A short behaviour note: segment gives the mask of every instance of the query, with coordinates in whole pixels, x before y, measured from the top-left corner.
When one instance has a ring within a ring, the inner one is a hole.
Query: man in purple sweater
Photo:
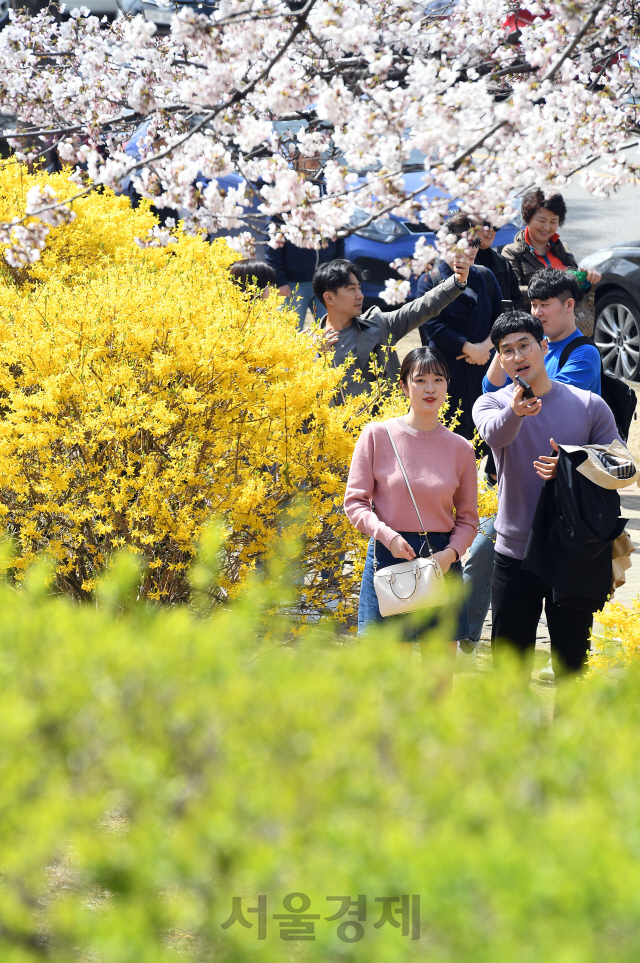
[[[578,671],[585,661],[593,618],[590,613],[563,607],[553,603],[550,589],[536,575],[520,570],[543,482],[556,476],[558,444],[609,444],[619,437],[612,412],[599,395],[550,379],[544,363],[548,347],[540,321],[525,312],[515,311],[502,314],[492,326],[491,338],[505,371],[514,383],[496,392],[481,396],[473,405],[473,417],[481,436],[493,450],[498,472],[498,513],[495,526],[497,535],[492,585],[492,646],[496,651],[496,642],[507,641],[532,659],[535,646],[536,630],[544,601],[555,666]],[[516,375],[528,383],[535,396],[531,399],[525,399],[523,388],[515,384]]]

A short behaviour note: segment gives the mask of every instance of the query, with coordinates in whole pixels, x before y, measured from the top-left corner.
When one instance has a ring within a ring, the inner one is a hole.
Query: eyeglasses
[[[504,361],[512,361],[517,351],[523,357],[528,355],[531,351],[535,343],[540,343],[539,339],[531,340],[526,339],[520,342],[514,346],[505,348],[500,350],[500,355]]]
[[[489,222],[488,221],[484,221],[482,225],[483,227],[488,229],[494,232],[497,232],[498,228],[494,226]]]

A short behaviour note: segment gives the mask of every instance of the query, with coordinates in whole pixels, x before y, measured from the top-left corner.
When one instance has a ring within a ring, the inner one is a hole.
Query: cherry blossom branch
[[[502,120],[495,125],[488,131],[484,134],[473,144],[456,157],[451,167],[451,170],[456,170],[466,158],[470,156],[492,136],[499,130],[508,124],[508,120]]]
[[[396,200],[392,203],[382,208],[373,214],[368,218],[360,222],[356,225],[343,231],[339,232],[338,237],[346,237],[368,226],[385,214],[392,211],[425,191],[424,184],[410,193],[404,195],[401,201]]]
[[[309,0],[306,6],[297,17],[298,22],[281,48],[271,59],[257,78],[220,105],[207,113],[192,129],[176,142],[165,149],[130,167],[126,174],[131,173],[154,162],[170,155],[174,150],[200,130],[220,113],[243,100],[250,95],[262,81],[268,77],[271,71],[295,39],[304,29],[307,15],[318,0]]]
[[[104,31],[95,17],[81,15],[61,23],[46,13],[32,19],[18,13],[0,36],[1,108],[17,116],[17,127],[0,135],[0,142],[30,146],[29,160],[56,148],[63,164],[83,167],[94,181],[119,189],[124,177],[133,176],[136,189],[160,208],[179,210],[187,229],[218,232],[286,214],[277,229],[278,237],[309,248],[362,228],[395,209],[421,209],[419,219],[436,230],[448,209],[448,198],[455,197],[470,214],[501,214],[508,196],[530,183],[555,182],[593,164],[594,149],[612,156],[637,134],[632,104],[640,97],[640,74],[632,62],[617,60],[621,51],[636,44],[634,11],[616,0],[591,0],[567,44],[567,6],[558,0],[514,40],[503,31],[505,15],[513,11],[509,0],[484,0],[450,5],[445,15],[425,17],[424,3],[414,0],[310,0],[303,4],[254,3],[226,0],[221,21],[181,11],[172,20],[170,35],[159,38],[142,18],[121,19]],[[427,198],[424,186],[406,195],[399,179],[405,143],[421,153],[415,169],[426,168],[437,197]],[[54,198],[28,208],[27,224],[19,222],[14,230],[30,230],[38,217],[53,216]],[[122,141],[136,127],[140,135],[136,156],[123,152]],[[614,170],[613,187],[632,177],[632,161]],[[349,223],[355,206],[367,207],[367,220],[352,228]],[[314,171],[294,162],[297,155],[316,159]]]
[[[606,0],[601,0],[595,6],[583,26],[577,33],[558,59],[548,72],[542,79],[541,84],[551,80],[557,73],[560,68],[567,58],[571,56],[576,49],[578,45],[594,23],[596,18],[605,5]]]
[[[6,231],[22,224],[32,217],[36,217],[41,218],[41,215],[50,212],[56,211],[69,205],[74,201],[84,196],[90,192],[96,189],[99,185],[92,184],[87,187],[73,196],[63,200],[58,199],[54,202],[37,210],[31,211],[25,215],[20,219],[13,220],[12,222],[0,223],[0,231],[4,230]]]

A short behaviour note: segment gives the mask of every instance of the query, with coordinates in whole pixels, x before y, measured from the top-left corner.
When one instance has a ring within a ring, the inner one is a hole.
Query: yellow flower
[[[2,262],[0,269],[0,468],[0,512],[5,530],[15,536],[18,554],[11,564],[19,579],[44,547],[56,559],[58,585],[78,598],[90,598],[97,577],[114,549],[127,545],[148,561],[140,591],[146,597],[173,602],[190,597],[185,572],[204,527],[214,517],[222,518],[228,534],[213,600],[235,597],[243,580],[276,541],[287,518],[295,518],[295,496],[302,495],[308,507],[304,522],[294,521],[304,549],[299,613],[329,612],[341,619],[353,614],[367,540],[350,526],[341,506],[353,447],[370,414],[373,399],[349,399],[342,407],[331,404],[343,372],[316,358],[313,340],[297,332],[297,318],[274,295],[264,300],[238,290],[227,271],[236,256],[222,240],[210,244],[177,231],[175,245],[141,251],[134,241],[156,222],[146,203],[132,211],[127,200],[105,189],[74,201],[75,222],[53,230],[41,260],[28,270],[15,271]],[[0,218],[10,221],[32,185],[49,183],[60,196],[68,195],[67,174],[30,174],[20,164],[0,163]],[[406,401],[399,391],[389,391],[380,400],[379,419],[405,413]]]

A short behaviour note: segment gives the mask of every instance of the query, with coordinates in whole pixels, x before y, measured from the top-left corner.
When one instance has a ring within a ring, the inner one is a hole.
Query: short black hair
[[[547,300],[554,297],[564,302],[569,298],[577,300],[579,293],[579,286],[575,275],[558,269],[543,269],[533,275],[528,287],[528,299]]]
[[[360,267],[345,259],[337,259],[330,262],[322,264],[315,271],[312,282],[315,295],[324,306],[324,295],[326,291],[336,292],[339,288],[348,286],[350,282],[350,275],[353,274],[360,283],[364,279]]]
[[[256,259],[250,259],[248,258],[234,262],[230,267],[229,270],[234,280],[238,283],[242,290],[246,290],[248,284],[255,284],[259,289],[264,290],[267,286],[276,286],[276,275],[274,269],[266,262]]]
[[[443,228],[449,233],[461,235],[471,230],[474,225],[468,215],[458,211],[444,221]]]
[[[525,223],[528,224],[538,209],[543,208],[558,216],[560,227],[564,224],[567,213],[566,205],[562,195],[557,192],[552,192],[545,194],[540,188],[536,187],[531,191],[524,195],[521,202],[521,214]]]
[[[536,341],[542,341],[544,337],[543,327],[541,322],[525,311],[517,310],[515,311],[508,311],[500,315],[493,324],[490,334],[491,340],[495,348],[499,351],[499,344],[502,339],[509,335],[521,332],[531,334]]]
[[[448,384],[451,380],[447,363],[441,352],[434,348],[426,346],[411,350],[405,357],[400,370],[399,380],[405,384],[414,378],[429,373],[437,374],[445,378]]]
[[[476,220],[461,212],[458,212],[445,220],[443,227],[449,233],[458,236],[462,236],[474,231],[477,226]],[[479,247],[481,243],[479,236],[473,236],[470,243],[470,247]]]

